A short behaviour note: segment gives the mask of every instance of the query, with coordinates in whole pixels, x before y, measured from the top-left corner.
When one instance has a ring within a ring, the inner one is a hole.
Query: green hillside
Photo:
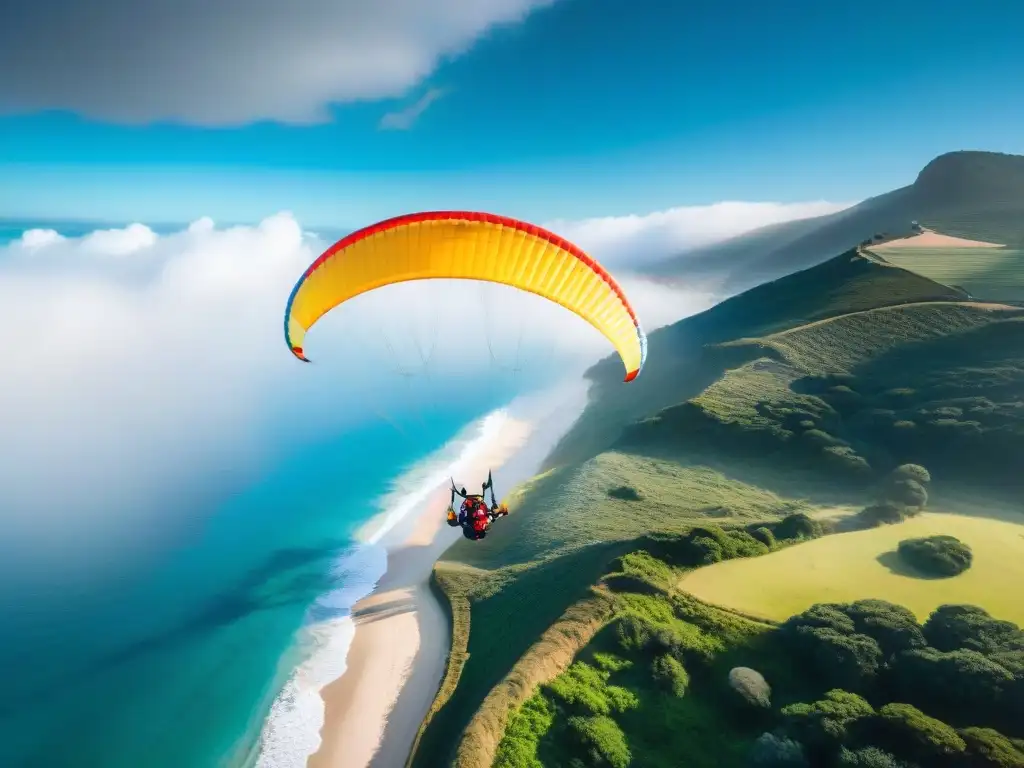
[[[621,725],[643,765],[676,764],[655,745],[668,733],[649,719],[661,705],[692,738],[736,737],[727,761],[714,749],[692,759],[694,765],[740,765],[763,722],[732,732],[730,706],[714,694],[673,708],[639,678],[621,676],[637,693],[644,716],[568,722],[572,707],[541,689],[566,672],[575,657],[609,650],[616,642],[608,627],[628,612],[667,610],[643,602],[651,592],[674,595],[668,573],[735,556],[752,556],[820,535],[869,505],[897,464],[923,464],[933,472],[936,494],[968,486],[977,497],[1013,494],[1007,508],[1020,512],[1024,480],[1014,459],[1024,452],[1024,309],[967,301],[963,292],[853,251],[761,286],[650,335],[650,363],[638,381],[624,385],[618,360],[605,359],[588,373],[593,383],[589,406],[548,459],[546,472],[512,494],[512,513],[483,542],[457,542],[435,567],[435,586],[451,608],[454,627],[452,662],[411,764],[425,766],[566,765],[572,739],[605,739]],[[662,632],[705,633],[724,655],[718,664],[748,654],[781,677],[792,702],[821,694],[798,679],[786,660],[759,644],[767,627],[683,601],[655,622]],[[633,557],[641,549],[661,559],[662,566]],[[606,685],[584,669],[589,685]],[[516,750],[521,736],[530,759]]]
[[[763,228],[722,243],[695,250],[658,265],[652,272],[661,276],[692,275],[716,276],[724,280],[727,290],[738,291],[812,265],[851,248],[876,233],[908,234],[912,220],[943,233],[965,238],[1004,244],[1018,251],[1024,247],[1024,156],[985,152],[962,151],[945,154],[933,160],[920,173],[912,185],[868,199],[851,208],[835,214]]]
[[[1024,302],[1024,250],[1009,248],[962,248],[887,247],[882,245],[869,248],[871,253],[898,267],[914,272],[940,283],[960,287],[973,297],[994,301]]]

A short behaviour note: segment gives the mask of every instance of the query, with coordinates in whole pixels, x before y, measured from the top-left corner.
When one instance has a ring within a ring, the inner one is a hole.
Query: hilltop
[[[959,151],[940,155],[925,166],[911,185],[871,198],[838,213],[765,227],[708,247],[696,249],[657,265],[652,272],[663,277],[705,275],[723,279],[728,291],[739,291],[790,272],[812,266],[833,255],[848,250],[876,233],[907,234],[912,221],[951,235],[999,243],[1012,248],[1024,248],[1024,156],[976,151]]]
[[[745,291],[698,315],[650,334],[650,359],[642,377],[624,385],[619,361],[609,356],[587,372],[592,385],[588,407],[552,453],[542,473],[509,498],[514,512],[483,542],[457,542],[434,568],[434,586],[450,608],[454,630],[448,670],[410,765],[471,767],[564,764],[583,742],[606,756],[580,765],[628,764],[626,738],[646,765],[677,764],[655,746],[676,730],[687,744],[703,743],[692,764],[739,766],[768,716],[737,728],[730,703],[719,701],[706,677],[690,679],[680,665],[723,677],[734,660],[750,657],[782,682],[787,703],[811,701],[825,694],[765,643],[778,635],[770,624],[700,604],[674,586],[682,572],[721,560],[758,557],[848,527],[894,522],[923,508],[930,494],[947,499],[967,493],[972,509],[987,502],[1024,521],[1018,457],[1024,447],[1024,309],[1005,303],[972,299],[967,292],[892,263],[857,243],[828,259]],[[674,661],[660,660],[656,678],[674,690],[693,684],[694,697],[673,705],[650,689],[650,672],[627,673],[628,665],[642,664],[651,646],[688,648]],[[936,162],[921,187],[950,178],[948,161]],[[874,503],[880,488],[897,488],[903,500]],[[870,580],[846,590],[873,599]],[[958,234],[989,241],[993,229]],[[663,711],[681,719],[674,726],[651,714]],[[1002,223],[995,212],[975,220]],[[906,616],[897,605],[876,610]],[[991,566],[975,573],[1012,573]],[[581,700],[596,709],[577,713]]]

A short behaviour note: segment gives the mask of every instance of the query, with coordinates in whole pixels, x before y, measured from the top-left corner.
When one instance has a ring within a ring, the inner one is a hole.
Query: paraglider
[[[470,279],[508,285],[553,301],[589,322],[612,344],[625,366],[627,383],[638,376],[646,362],[647,340],[634,309],[615,280],[599,263],[568,241],[540,227],[494,214],[458,211],[414,213],[389,219],[352,233],[331,246],[304,271],[288,299],[284,321],[285,341],[296,358],[309,363],[304,347],[304,336],[317,320],[338,305],[368,291],[396,283],[430,279]]]
[[[508,507],[504,504],[498,504],[495,497],[491,472],[482,486],[481,494],[467,494],[465,488],[457,488],[452,480],[450,502],[447,513],[447,524],[452,527],[461,526],[465,537],[471,540],[479,540],[484,538],[492,523],[500,517],[508,516]],[[463,500],[457,513],[455,507],[455,498],[460,496]],[[491,506],[487,506],[485,496],[488,489],[491,493]]]

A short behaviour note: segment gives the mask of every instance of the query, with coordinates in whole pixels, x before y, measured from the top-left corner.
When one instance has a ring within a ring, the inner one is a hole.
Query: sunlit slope
[[[725,342],[761,337],[822,320],[886,306],[936,301],[959,301],[967,294],[913,273],[863,257],[853,250],[819,265],[754,288],[702,313],[650,334],[648,364],[641,378],[624,387],[614,359],[604,359],[587,373],[594,383],[587,409],[548,459],[547,467],[576,463],[592,457],[614,444],[626,426],[695,397],[722,377],[727,370],[753,361],[765,354],[755,346],[728,347]]]
[[[1015,522],[950,514],[927,513],[897,525],[829,536],[757,558],[727,561],[690,572],[681,580],[681,588],[704,600],[748,614],[781,621],[819,602],[847,602],[868,598],[882,598],[908,607],[922,620],[941,604],[977,604],[994,615],[1024,625],[1024,600],[1020,600],[1019,585],[1024,584],[1024,525]],[[939,534],[953,535],[971,547],[975,556],[972,567],[962,575],[947,579],[925,579],[900,563],[895,551],[900,540]]]
[[[1024,250],[1002,247],[995,248],[985,247],[889,247],[883,245],[871,248],[870,252],[884,258],[887,262],[916,273],[943,284],[960,287],[975,298],[988,301],[1024,301]]]

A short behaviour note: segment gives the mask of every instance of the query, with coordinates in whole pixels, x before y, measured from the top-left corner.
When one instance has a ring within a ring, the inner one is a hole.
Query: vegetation
[[[675,767],[682,756],[692,766],[888,766],[952,768],[1019,765],[1024,755],[1015,739],[1024,738],[1024,631],[973,606],[943,605],[922,625],[908,608],[878,599],[816,604],[775,628],[713,608],[664,585],[663,575],[675,566],[648,553],[637,554],[652,579],[649,589],[617,593],[612,620],[581,649],[572,667],[539,688],[514,713],[496,754],[495,767],[554,765]],[[682,539],[672,551],[686,551]]]
[[[909,608],[915,616],[923,619],[943,603],[954,602],[978,605],[1018,623],[1024,623],[1024,604],[1018,592],[1005,586],[1024,583],[1024,537],[1019,523],[997,519],[925,512],[901,524],[826,536],[795,547],[786,547],[759,558],[725,562],[685,574],[680,586],[703,600],[766,619],[782,621],[822,600],[855,601],[882,595]],[[909,538],[949,535],[972,545],[972,568],[953,579],[925,579],[898,554],[899,541]]]
[[[908,564],[925,574],[942,577],[958,576],[970,567],[973,557],[971,548],[953,536],[942,535],[902,540],[898,546],[898,553]]]
[[[934,513],[958,493],[972,509],[998,505],[1007,516],[1019,508],[1024,482],[1012,459],[1024,450],[1024,310],[965,301],[965,292],[892,265],[854,246],[872,232],[900,234],[912,218],[934,227],[934,216],[900,207],[919,199],[919,189],[863,204],[840,218],[853,224],[881,206],[900,215],[860,230],[839,257],[748,291],[690,319],[651,334],[645,375],[623,387],[619,360],[610,358],[593,367],[591,403],[545,464],[545,472],[516,493],[500,536],[454,545],[435,569],[435,581],[451,608],[454,630],[452,658],[412,762],[412,766],[672,766],[800,765],[964,768],[1016,764],[1021,737],[1008,717],[1024,703],[1024,654],[1016,625],[990,616],[1024,622],[1024,605],[1007,585],[1024,583],[1024,543],[1017,522]],[[900,553],[900,541],[939,535],[970,542],[971,568],[952,579],[928,579]],[[928,210],[977,229],[954,234],[1009,243],[982,228],[1006,234],[1007,210],[976,216],[952,205]],[[948,193],[935,174],[970,173],[971,157],[957,156],[923,172],[919,183],[934,196]],[[978,704],[970,723],[951,711],[950,690]],[[800,248],[806,221],[773,230]]]

